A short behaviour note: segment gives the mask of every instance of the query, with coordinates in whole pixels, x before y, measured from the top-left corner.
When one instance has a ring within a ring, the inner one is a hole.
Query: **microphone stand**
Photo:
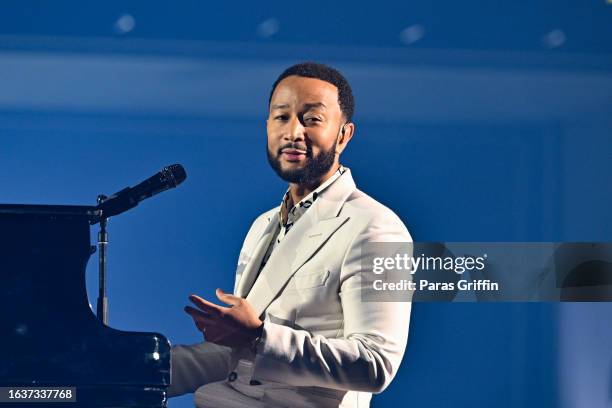
[[[127,187],[112,195],[110,198],[101,194],[97,196],[97,206],[96,210],[98,218],[93,218],[90,223],[100,223],[100,230],[98,234],[99,266],[99,289],[96,313],[98,318],[103,324],[108,325],[108,299],[106,295],[106,263],[108,240],[108,236],[106,228],[109,217],[117,215],[137,206],[139,202],[156,194],[175,187],[184,181],[187,176],[184,168],[179,163],[164,167],[164,168],[153,176],[133,187]]]
[[[99,319],[104,325],[108,325],[108,300],[106,292],[106,268],[107,260],[106,260],[108,240],[108,236],[106,228],[108,219],[103,212],[100,219],[100,230],[98,234],[99,266],[99,290],[97,302],[97,308],[96,313]],[[97,204],[99,205],[109,197],[102,195],[98,195],[97,200]]]

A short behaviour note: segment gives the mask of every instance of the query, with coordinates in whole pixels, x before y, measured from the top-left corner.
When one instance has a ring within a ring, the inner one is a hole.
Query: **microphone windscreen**
[[[173,164],[162,169],[162,173],[167,180],[170,187],[175,187],[186,179],[187,175],[185,170],[183,166],[179,164]]]

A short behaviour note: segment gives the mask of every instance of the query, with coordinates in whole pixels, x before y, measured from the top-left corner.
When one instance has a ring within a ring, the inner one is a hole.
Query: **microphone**
[[[185,169],[179,164],[172,164],[164,168],[156,174],[133,187],[128,187],[117,192],[100,203],[96,208],[102,211],[102,217],[106,218],[117,215],[137,206],[139,202],[159,193],[175,187],[184,181],[187,177]]]

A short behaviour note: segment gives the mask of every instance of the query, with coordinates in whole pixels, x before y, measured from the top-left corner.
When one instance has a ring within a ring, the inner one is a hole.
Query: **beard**
[[[266,145],[267,156],[269,164],[280,178],[287,182],[302,185],[311,185],[317,183],[334,165],[337,139],[329,150],[321,150],[318,155],[313,156],[311,150],[307,149],[304,168],[300,168],[285,170],[282,169],[280,156],[282,148],[293,147],[290,145],[285,145],[278,149],[276,155],[272,154]]]

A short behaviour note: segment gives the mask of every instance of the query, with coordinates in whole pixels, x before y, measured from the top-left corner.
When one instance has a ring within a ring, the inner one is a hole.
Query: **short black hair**
[[[338,102],[341,110],[347,122],[352,122],[352,117],[354,113],[354,99],[351,87],[345,77],[339,71],[334,68],[324,64],[313,62],[303,62],[294,65],[286,69],[275,81],[270,92],[269,99],[270,104],[272,96],[278,84],[287,77],[294,75],[303,77],[320,79],[333,85],[338,89]]]

